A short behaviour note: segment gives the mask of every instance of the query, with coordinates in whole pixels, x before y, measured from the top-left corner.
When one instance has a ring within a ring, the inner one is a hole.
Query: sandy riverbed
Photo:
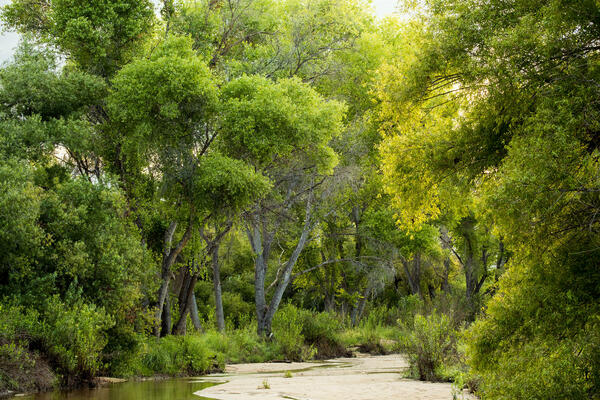
[[[400,355],[362,356],[354,358],[342,358],[319,363],[268,363],[232,365],[227,367],[226,374],[209,376],[206,380],[226,382],[197,392],[198,396],[221,400],[281,400],[285,399],[302,400],[451,400],[453,397],[451,385],[446,383],[432,383],[403,379],[401,372],[407,368],[406,360]],[[291,371],[292,378],[285,378],[285,371]],[[269,388],[264,388],[265,382]]]

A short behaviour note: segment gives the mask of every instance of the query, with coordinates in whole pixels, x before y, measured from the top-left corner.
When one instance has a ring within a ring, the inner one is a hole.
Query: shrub
[[[0,305],[0,393],[8,390],[21,391],[34,391],[49,390],[57,383],[56,378],[48,365],[37,353],[29,348],[31,341],[40,342],[41,323],[38,314],[33,311],[25,312],[21,307],[8,305]]]
[[[456,332],[453,328],[448,317],[442,314],[434,313],[428,316],[424,316],[419,314],[415,315],[413,323],[413,329],[408,331],[402,342],[404,349],[408,355],[410,367],[410,376],[423,380],[433,381],[440,380],[440,368],[456,354]]]
[[[208,348],[203,337],[195,335],[190,335],[186,336],[169,336],[159,339],[151,339],[143,345],[141,357],[141,369],[138,373],[142,375],[164,374],[169,375],[196,374],[204,374],[223,367],[223,359],[217,356],[217,354]]]
[[[72,305],[68,305],[62,302],[55,296],[48,303],[45,319],[44,338],[46,350],[57,370],[61,374],[67,383],[73,383],[78,380],[91,378],[103,367],[101,360],[101,353],[107,342],[105,331],[114,325],[114,320],[101,308],[78,301]]]
[[[300,310],[290,304],[282,307],[276,315],[273,321],[273,331],[275,342],[278,346],[280,352],[287,360],[296,361],[300,361],[312,358],[316,352],[313,346],[307,346],[304,342],[304,337],[302,333],[304,319],[302,314],[306,310]]]
[[[245,328],[230,332],[227,336],[228,340],[228,346],[226,354],[227,362],[237,363],[244,362],[262,362],[279,358],[282,358],[277,344],[271,341],[266,341],[259,337],[254,328],[256,323],[250,323]]]
[[[230,328],[238,328],[243,327],[248,320],[248,316],[253,315],[255,307],[253,303],[244,301],[240,293],[224,292],[223,295],[223,303],[224,313],[227,319],[227,323]]]
[[[317,352],[316,355],[320,359],[336,357],[343,355],[347,355],[347,351],[340,337],[340,333],[342,329],[343,325],[339,319],[332,313],[325,312],[320,313],[303,310],[300,314],[301,318],[301,331],[305,344],[310,346],[314,346]]]

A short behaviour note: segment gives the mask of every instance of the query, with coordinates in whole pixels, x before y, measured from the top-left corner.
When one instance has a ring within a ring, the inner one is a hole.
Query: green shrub
[[[203,337],[198,335],[190,335],[186,336],[169,336],[159,339],[149,339],[143,346],[141,357],[141,370],[137,372],[142,375],[164,374],[169,375],[200,374],[204,374],[216,369],[223,367],[223,360],[213,351],[209,349]]]
[[[101,308],[79,301],[70,306],[62,302],[55,296],[48,303],[45,318],[44,338],[47,353],[51,358],[59,373],[70,382],[74,380],[91,378],[102,368],[101,357],[102,351],[107,342],[106,330],[114,325],[114,320]]]
[[[402,341],[403,347],[409,358],[410,370],[411,376],[421,380],[436,381],[441,379],[441,374],[440,370],[446,361],[447,362],[456,354],[456,332],[453,328],[448,317],[442,314],[434,313],[428,316],[424,316],[419,314],[415,315],[412,330],[408,331]]]
[[[244,326],[248,321],[249,316],[254,315],[254,303],[244,301],[240,293],[230,292],[223,292],[223,304],[224,314],[226,317],[229,328],[239,328]]]
[[[48,390],[56,385],[56,378],[47,363],[42,360],[36,352],[32,351],[29,347],[32,341],[37,344],[41,343],[43,326],[39,319],[39,315],[34,311],[25,311],[22,307],[0,304],[0,393],[7,390],[24,391],[35,391]]]
[[[347,355],[346,348],[343,343],[340,334],[344,325],[335,314],[326,312],[319,313],[306,310],[300,311],[301,323],[301,333],[304,338],[305,345],[314,346],[316,350],[316,356],[321,359],[326,358],[330,358]]]
[[[266,341],[259,337],[254,328],[255,322],[249,324],[244,328],[229,332],[227,336],[229,340],[226,356],[228,362],[236,363],[245,362],[262,362],[271,360],[284,358],[279,352],[277,343],[270,341]]]
[[[425,304],[423,300],[417,295],[410,295],[401,298],[397,307],[396,312],[398,316],[394,321],[388,321],[389,324],[393,324],[398,321],[399,321],[401,325],[412,328],[412,325],[414,321],[414,316],[418,314],[423,314],[425,311]]]
[[[300,310],[290,304],[288,304],[280,308],[275,316],[272,328],[275,340],[280,352],[287,360],[296,361],[306,360],[312,358],[316,352],[314,346],[309,346],[305,345],[304,338],[302,331],[304,318],[302,314],[307,310]]]

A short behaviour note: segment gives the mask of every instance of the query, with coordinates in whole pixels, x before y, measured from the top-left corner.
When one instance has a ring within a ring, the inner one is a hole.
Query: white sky
[[[0,63],[2,63],[9,60],[18,44],[19,36],[13,32],[2,32],[0,35]],[[374,9],[377,16],[384,17],[393,13],[398,0],[371,0]],[[7,4],[12,0],[0,0],[0,7]]]

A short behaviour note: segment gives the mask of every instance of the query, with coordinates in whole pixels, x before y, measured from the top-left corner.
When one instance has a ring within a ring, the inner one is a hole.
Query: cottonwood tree
[[[157,45],[148,58],[140,58],[125,66],[114,78],[108,102],[108,112],[111,122],[110,130],[107,135],[108,146],[107,157],[111,170],[120,176],[122,183],[132,202],[131,207],[135,209],[148,186],[153,196],[150,200],[159,202],[168,222],[164,233],[161,268],[161,284],[157,296],[156,320],[161,321],[167,297],[172,268],[181,252],[191,238],[201,212],[193,193],[193,184],[199,171],[199,164],[214,139],[212,124],[217,110],[218,96],[216,84],[208,65],[195,54],[188,39],[172,36]],[[180,235],[176,235],[178,227],[183,224]]]
[[[265,78],[255,77],[242,77],[226,85],[223,89],[225,97],[222,144],[228,153],[249,163],[257,170],[272,181],[273,189],[265,198],[247,209],[245,214],[248,236],[255,254],[255,295],[258,331],[261,336],[270,334],[272,320],[290,280],[293,268],[306,244],[314,226],[315,192],[323,174],[331,170],[336,161],[336,156],[328,145],[329,140],[341,130],[342,124],[343,108],[339,103],[322,99],[314,90],[296,79],[282,79],[275,83]],[[265,280],[273,246],[279,231],[287,218],[297,221],[300,227],[296,243],[282,266],[270,300],[268,300]],[[299,212],[295,217],[290,213]]]
[[[258,173],[249,165],[240,160],[233,159],[218,153],[211,153],[203,158],[201,162],[193,184],[193,190],[195,201],[204,212],[206,216],[202,219],[198,228],[202,239],[205,243],[204,254],[210,258],[210,269],[212,270],[217,328],[222,332],[225,328],[225,319],[223,309],[220,270],[219,250],[222,242],[232,227],[233,223],[243,209],[251,203],[265,196],[271,188],[271,184],[268,178]],[[186,284],[187,293],[180,297],[180,317],[175,329],[176,333],[182,333],[185,328],[186,314],[193,306],[195,285],[201,272],[198,268],[191,276]]]

